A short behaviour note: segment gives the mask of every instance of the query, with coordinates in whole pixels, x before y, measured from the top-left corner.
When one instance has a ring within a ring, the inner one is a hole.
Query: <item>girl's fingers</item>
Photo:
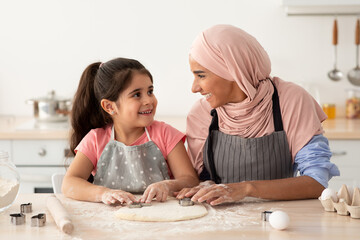
[[[150,190],[145,201],[147,203],[151,203],[152,199],[156,196],[156,190],[154,188],[150,188],[152,189]]]
[[[167,198],[168,194],[165,190],[162,195],[162,200],[163,202],[167,200]]]
[[[149,191],[149,187],[147,188],[146,189],[143,194],[141,198],[140,197],[140,202],[144,202],[142,203],[146,202],[146,200],[148,196],[150,189]]]

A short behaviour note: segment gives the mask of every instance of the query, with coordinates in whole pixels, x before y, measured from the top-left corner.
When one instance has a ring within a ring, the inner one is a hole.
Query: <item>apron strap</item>
[[[152,141],[148,132],[147,128],[145,126],[145,130],[148,140],[151,141]]]
[[[213,130],[217,130],[219,129],[218,124],[218,116],[215,108],[211,110],[212,119],[211,123],[209,127],[208,146],[207,151],[208,161],[210,168],[211,176],[211,180],[212,180],[217,184],[221,183],[220,182],[220,179],[217,174],[216,172],[214,160],[213,155],[212,145],[213,147],[212,140],[212,132]],[[203,174],[209,174],[208,172],[204,172]],[[205,166],[204,169],[205,170],[206,170]]]
[[[109,139],[114,140],[115,140],[115,139],[114,135],[115,137],[114,132],[114,126],[113,124],[111,131],[111,138]],[[145,130],[148,140],[151,141],[152,141],[148,132],[147,128],[145,126]]]
[[[273,115],[274,127],[276,132],[279,131],[283,131],[283,125],[282,118],[279,101],[278,93],[276,88],[272,80],[270,80],[274,88],[274,92],[272,96],[273,108]]]

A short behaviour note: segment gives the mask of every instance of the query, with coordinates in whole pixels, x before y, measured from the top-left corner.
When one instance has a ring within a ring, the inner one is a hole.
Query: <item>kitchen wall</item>
[[[26,99],[45,96],[48,91],[54,89],[58,95],[71,98],[75,92],[82,71],[89,64],[95,61],[106,61],[119,56],[139,59],[152,73],[155,80],[155,92],[159,100],[158,115],[184,116],[188,112],[193,102],[201,96],[191,93],[192,78],[187,61],[189,48],[196,35],[201,31],[215,24],[223,23],[235,25],[254,35],[267,51],[272,61],[272,75],[304,85],[319,101],[336,103],[338,110],[338,116],[344,116],[344,108],[347,88],[353,88],[346,78],[339,82],[332,82],[327,77],[327,72],[333,68],[333,49],[331,42],[333,17],[287,17],[281,0],[144,0],[20,0],[6,1],[0,0],[0,115],[32,115],[32,106],[25,104]],[[345,73],[355,66],[355,56],[354,33],[356,17],[350,16],[338,16],[339,35],[338,58],[338,67]]]

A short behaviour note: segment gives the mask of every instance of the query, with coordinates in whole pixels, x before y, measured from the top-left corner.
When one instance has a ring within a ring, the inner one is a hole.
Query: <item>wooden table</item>
[[[20,194],[14,204],[8,209],[0,214],[0,239],[8,240],[15,239],[122,239],[188,239],[205,240],[212,239],[281,239],[324,239],[328,240],[335,239],[360,239],[360,219],[354,219],[349,216],[341,216],[334,212],[325,212],[319,200],[285,201],[269,201],[251,200],[235,204],[231,204],[214,207],[207,206],[209,212],[207,216],[194,220],[175,222],[136,222],[114,219],[113,214],[119,207],[114,207],[99,203],[93,203],[76,201],[66,198],[62,194],[57,196],[71,215],[75,230],[70,236],[60,232],[46,208],[46,199],[50,194]],[[261,220],[261,212],[266,210],[270,211],[281,210],[287,212],[290,218],[290,226],[285,230],[281,231],[273,229],[268,222]],[[10,223],[10,214],[19,212],[20,204],[32,202],[33,212],[27,214],[25,224],[16,226]],[[31,216],[39,213],[46,213],[47,221],[45,227],[31,227]]]

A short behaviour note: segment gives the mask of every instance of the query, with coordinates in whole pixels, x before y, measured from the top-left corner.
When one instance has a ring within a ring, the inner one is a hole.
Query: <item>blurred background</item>
[[[250,0],[151,0],[33,0],[29,1],[21,0],[6,1],[0,0],[0,115],[32,116],[33,112],[32,106],[25,103],[27,99],[43,97],[53,89],[58,96],[71,99],[75,93],[81,73],[88,64],[97,61],[107,61],[118,56],[139,59],[154,75],[155,93],[159,101],[157,115],[185,116],[196,99],[201,96],[191,93],[192,76],[188,63],[188,52],[192,42],[199,32],[216,24],[231,24],[241,28],[255,36],[267,51],[272,61],[272,75],[302,85],[321,103],[332,103],[337,105],[337,116],[344,116],[347,90],[356,88],[346,78],[347,72],[355,67],[355,33],[356,15],[337,15],[338,27],[338,68],[344,73],[344,78],[337,82],[331,81],[326,74],[334,67],[334,48],[332,44],[332,31],[335,15],[291,16],[287,15],[287,5],[298,2],[313,2],[315,1]],[[360,0],[326,1],[316,0],[321,3],[321,9],[326,10],[335,2],[360,6]]]

